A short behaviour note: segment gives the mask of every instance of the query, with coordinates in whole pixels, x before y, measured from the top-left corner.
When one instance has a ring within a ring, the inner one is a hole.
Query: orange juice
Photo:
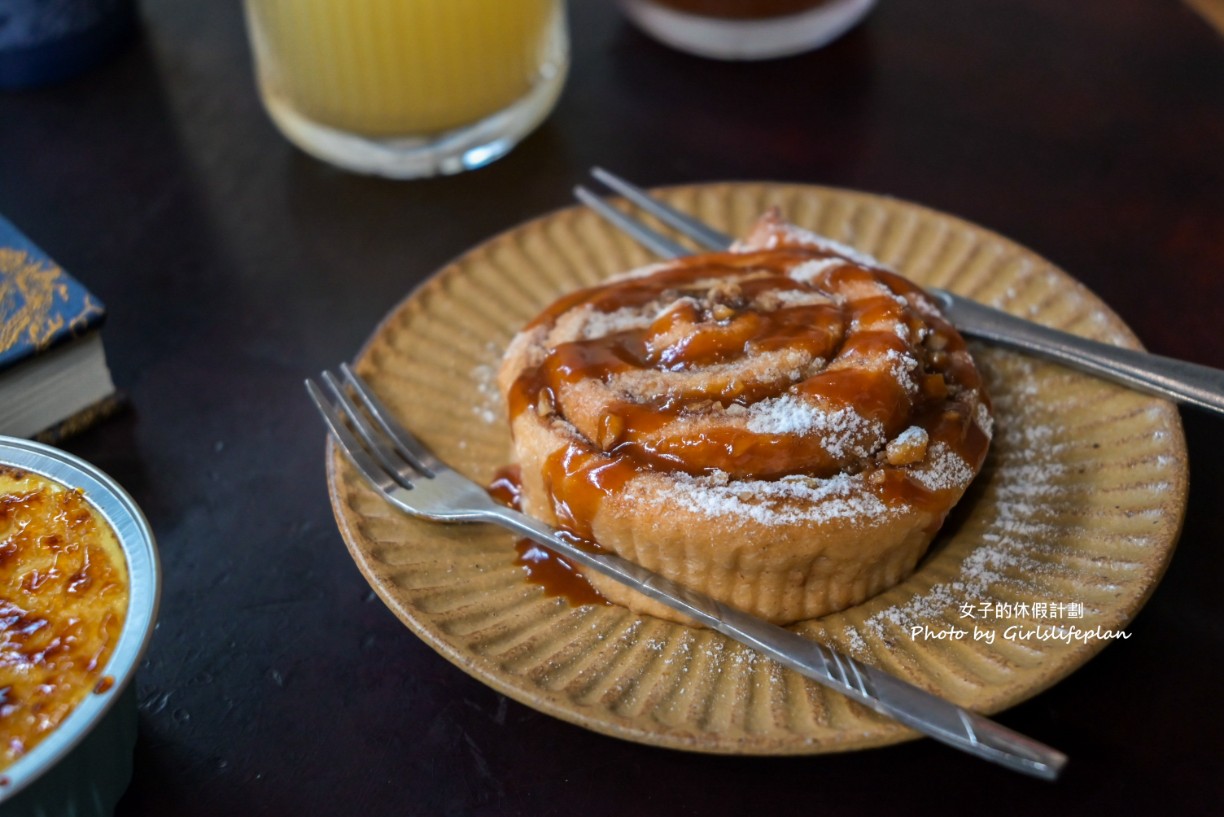
[[[480,167],[504,154],[548,116],[560,93],[568,65],[568,43],[563,0],[246,0],[247,20],[262,99],[274,123],[289,140],[316,157],[348,169],[398,178],[413,178]]]
[[[527,94],[558,59],[559,30],[563,48],[562,0],[247,0],[248,19],[262,85],[270,105],[283,104],[312,122],[348,132],[379,138],[445,131],[475,122],[510,105]]]

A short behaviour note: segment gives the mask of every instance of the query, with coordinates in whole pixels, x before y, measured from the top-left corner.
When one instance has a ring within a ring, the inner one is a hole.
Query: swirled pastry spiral
[[[514,338],[503,361],[498,380],[509,408],[526,512],[727,603],[779,623],[820,616],[860,602],[906,577],[980,468],[989,443],[993,420],[978,372],[963,340],[920,288],[852,250],[785,223],[772,212],[729,252],[702,254],[645,268],[557,300]],[[670,610],[606,578],[588,577],[608,599],[660,617],[676,618]]]

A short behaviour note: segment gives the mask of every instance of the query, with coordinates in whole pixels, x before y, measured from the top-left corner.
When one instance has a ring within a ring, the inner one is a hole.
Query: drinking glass
[[[289,140],[316,157],[351,170],[399,178],[411,178],[458,172],[483,165],[505,154],[547,116],[561,92],[568,66],[568,39],[563,0],[246,0],[247,20],[261,98],[271,118]]]

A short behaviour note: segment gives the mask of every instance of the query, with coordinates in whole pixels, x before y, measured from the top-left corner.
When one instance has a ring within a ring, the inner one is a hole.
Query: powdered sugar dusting
[[[911,470],[908,475],[929,490],[938,491],[964,487],[974,478],[974,472],[965,461],[943,442],[936,442],[931,448],[927,460],[922,467]]]
[[[884,355],[889,364],[889,371],[892,377],[910,394],[916,394],[919,389],[915,374],[920,368],[918,361],[914,356],[894,349],[889,349]]]
[[[791,224],[786,224],[783,228],[784,239],[783,243],[815,247],[841,256],[858,264],[879,269],[890,269],[872,256],[840,242]]]
[[[798,306],[805,306],[838,302],[831,294],[812,290],[805,290],[795,289],[793,290],[775,290],[771,292],[771,297],[775,298],[779,304],[791,307]]]
[[[845,632],[847,643],[851,652],[857,655],[863,655],[868,652],[866,642],[858,630],[852,627],[848,627]]]
[[[985,433],[988,438],[993,436],[994,422],[994,418],[984,402],[979,402],[977,406],[975,417],[975,421],[979,428]]]
[[[505,421],[505,409],[497,383],[497,365],[481,364],[474,367],[471,372],[472,379],[476,386],[478,399],[472,406],[472,412],[483,422],[489,425]],[[500,355],[500,349],[495,343],[488,343],[486,352],[494,358]]]
[[[820,435],[823,447],[833,456],[840,459],[850,456],[867,457],[884,442],[885,430],[883,424],[865,418],[849,406],[830,411],[789,393],[757,402],[750,407],[747,427],[752,433],[786,435]]]
[[[824,258],[805,261],[791,268],[787,273],[790,278],[801,283],[810,283],[822,274],[831,269],[844,265],[845,261],[840,258]]]
[[[612,334],[647,327],[652,320],[635,308],[625,307],[611,312],[602,312],[593,309],[589,310],[589,315],[583,324],[583,337],[587,339],[597,339]]]
[[[819,523],[839,519],[885,519],[895,512],[866,488],[861,475],[842,474],[827,478],[789,476],[774,480],[728,480],[725,474],[699,477],[678,474],[673,484],[661,494],[660,500],[706,516],[728,519],[747,518],[765,526],[809,522]]]

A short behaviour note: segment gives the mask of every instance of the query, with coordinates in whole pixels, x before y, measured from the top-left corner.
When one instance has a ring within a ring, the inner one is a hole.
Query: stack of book
[[[106,362],[100,331],[107,312],[101,302],[4,218],[0,217],[0,435],[55,441],[79,431],[114,411],[120,402]]]

